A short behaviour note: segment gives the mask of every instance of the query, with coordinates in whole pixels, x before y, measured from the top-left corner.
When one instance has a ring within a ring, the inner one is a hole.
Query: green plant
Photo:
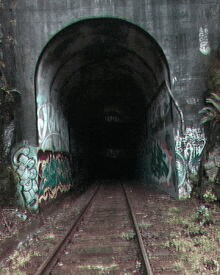
[[[220,122],[220,96],[216,93],[212,92],[214,93],[211,93],[211,97],[207,98],[206,101],[210,106],[204,107],[199,113],[203,115],[203,119],[202,117],[201,122],[203,124],[205,124],[209,122],[211,123],[213,128]]]
[[[190,224],[186,226],[185,225],[184,231],[184,235],[187,236],[188,236],[192,237],[205,235],[209,232],[203,228],[203,224],[202,223],[198,224],[200,225],[192,223]]]
[[[204,193],[203,195],[203,199],[207,202],[212,202],[217,201],[217,197],[210,191],[206,191],[205,195]]]
[[[148,223],[142,223],[138,224],[138,227],[141,228],[147,228],[152,226],[152,224]]]
[[[217,269],[219,265],[217,261],[212,259],[208,259],[204,261],[204,265],[210,270]]]
[[[135,239],[136,235],[134,232],[130,232],[126,233],[124,231],[121,235],[120,234],[121,238],[128,240],[132,240]]]
[[[195,220],[201,223],[199,224],[201,225],[208,225],[212,223],[214,223],[212,212],[214,211],[208,210],[203,204],[202,207],[201,205],[199,209],[195,214]]]
[[[48,234],[43,237],[43,239],[48,241],[49,242],[53,242],[55,239],[55,235],[51,233]]]
[[[177,230],[169,232],[169,238],[161,244],[161,248],[167,248],[177,255],[176,261],[172,268],[176,271],[186,275],[197,274],[219,274],[219,249],[218,247],[220,239],[220,231],[217,229],[213,219],[213,214],[215,210],[211,210],[202,204],[199,208],[193,211],[187,211],[187,215],[184,211],[179,211],[180,207],[172,207],[168,209],[167,222]],[[217,210],[217,207],[213,208]],[[209,226],[204,226],[209,224]]]

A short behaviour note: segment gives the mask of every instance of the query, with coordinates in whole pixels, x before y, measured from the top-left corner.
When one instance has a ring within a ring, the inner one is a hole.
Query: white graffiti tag
[[[199,38],[200,48],[200,52],[205,55],[208,55],[209,54],[211,50],[209,45],[208,36],[208,30],[207,26],[203,27],[200,27],[199,32]]]
[[[68,136],[69,136],[67,123],[61,111],[57,108],[55,110],[54,106],[50,103],[49,103],[38,106],[38,114],[37,112],[38,120],[38,127],[39,143],[40,147],[44,150],[63,150],[68,151],[69,147],[69,140]]]
[[[180,135],[179,131],[177,131],[177,135],[175,137],[175,145],[176,163],[179,185],[179,192],[184,193],[180,190],[185,190],[187,197],[191,191],[191,189],[189,177],[191,174],[195,174],[198,170],[200,161],[200,158],[206,142],[204,131],[199,128],[186,128],[184,135]]]

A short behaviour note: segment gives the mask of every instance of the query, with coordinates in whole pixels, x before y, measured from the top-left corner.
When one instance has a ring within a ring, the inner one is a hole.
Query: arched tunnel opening
[[[77,177],[81,177],[86,181],[98,179],[134,179],[139,177],[140,164],[137,157],[142,154],[143,144],[147,140],[149,132],[148,120],[150,107],[159,94],[169,82],[169,68],[163,51],[154,39],[140,27],[121,19],[111,18],[94,18],[80,21],[70,25],[59,32],[50,40],[41,53],[37,64],[35,78],[36,96],[38,115],[38,132],[39,146],[44,150],[69,151],[73,159]],[[48,110],[43,112],[44,106],[50,106]],[[51,127],[44,128],[43,124],[47,124]]]
[[[81,165],[88,174],[88,178],[92,179],[103,178],[110,179],[131,178],[136,176],[136,162],[138,147],[142,135],[145,110],[144,97],[136,83],[127,77],[119,76],[113,78],[109,80],[107,76],[101,81],[99,80],[91,86],[92,77],[87,77],[85,85],[83,85],[80,95],[76,101],[70,100],[68,102],[75,102],[74,106],[75,112],[69,112],[69,119],[74,126],[75,136],[75,140],[79,141],[82,149]]]

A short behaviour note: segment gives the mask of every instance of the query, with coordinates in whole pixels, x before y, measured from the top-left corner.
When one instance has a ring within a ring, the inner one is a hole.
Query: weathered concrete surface
[[[23,140],[33,146],[38,146],[37,131],[36,104],[34,90],[34,74],[38,58],[47,42],[59,31],[68,25],[79,20],[94,17],[110,16],[126,20],[140,26],[156,40],[164,52],[168,62],[171,74],[172,92],[176,101],[179,105],[182,112],[187,131],[181,135],[178,128],[174,133],[175,150],[179,158],[179,176],[181,176],[181,182],[188,182],[188,174],[196,171],[194,160],[198,161],[203,146],[206,141],[200,125],[200,118],[197,113],[203,107],[203,95],[207,88],[207,70],[212,53],[216,50],[219,45],[220,2],[216,0],[196,1],[184,1],[178,2],[174,0],[141,0],[97,0],[93,1],[87,0],[76,1],[68,0],[64,1],[54,0],[10,0],[0,0],[1,11],[4,16],[0,19],[3,45],[2,52],[7,63],[5,73],[9,82],[23,92],[22,100],[23,108],[23,115],[21,119],[23,126]],[[7,46],[9,40],[11,47]],[[180,146],[182,141],[184,148]]]
[[[218,45],[219,27],[219,12],[220,4],[216,1],[184,1],[180,3],[173,1],[112,1],[108,0],[102,1],[48,1],[24,1],[14,2],[11,6],[16,22],[15,30],[16,51],[17,85],[24,90],[33,95],[33,81],[34,71],[37,59],[42,49],[51,37],[61,29],[71,23],[84,18],[103,16],[112,16],[126,19],[142,27],[153,36],[162,48],[168,60],[174,84],[173,92],[183,111],[186,124],[190,126],[197,126],[199,122],[197,112],[201,109],[203,92],[206,88],[206,71],[209,60],[208,49],[215,50]],[[31,121],[35,120],[34,115],[28,114],[23,117],[28,117]],[[29,96],[30,99],[26,106],[31,106],[33,96]]]
[[[0,195],[0,200],[6,201],[10,199],[14,200],[15,194],[15,181],[13,177],[13,170],[11,164],[11,154],[12,150],[16,143],[21,142],[21,130],[19,126],[19,118],[21,113],[20,106],[20,94],[15,91],[5,90],[2,88],[0,91]]]

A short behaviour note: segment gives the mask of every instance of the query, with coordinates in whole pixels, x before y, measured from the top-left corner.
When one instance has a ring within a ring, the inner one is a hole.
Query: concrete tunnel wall
[[[38,117],[38,131],[39,145],[43,150],[71,152],[75,161],[75,177],[87,181],[97,178],[140,178],[149,183],[153,183],[152,177],[145,177],[139,170],[146,170],[145,163],[142,159],[137,166],[137,158],[145,150],[140,145],[141,139],[146,139],[149,113],[147,114],[149,107],[161,91],[162,87],[167,91],[161,96],[171,100],[166,85],[170,86],[169,79],[169,68],[163,52],[154,39],[142,29],[126,21],[112,18],[100,18],[80,21],[67,27],[56,35],[45,47],[39,59],[35,76]],[[178,191],[176,187],[175,168],[175,157],[171,163],[165,158],[165,162],[169,163],[169,172],[165,174],[164,180],[153,182],[166,189],[167,181],[166,177],[169,177],[169,192],[178,197]],[[168,124],[162,126],[163,130],[170,124],[174,127],[172,117]],[[47,125],[47,121],[57,127],[49,129]],[[165,112],[169,114],[170,102],[165,107]],[[148,159],[153,161],[154,156],[148,154]],[[174,145],[168,149],[174,154]],[[72,145],[69,149],[68,136]],[[172,144],[174,144],[172,130],[171,133]],[[160,135],[155,140],[160,143]],[[55,109],[58,116],[53,115]],[[154,130],[150,136],[155,136]],[[159,158],[156,164],[160,166]],[[43,191],[46,187],[40,187]],[[152,165],[148,170],[152,170]]]
[[[209,63],[213,52],[219,47],[220,2],[211,0],[201,1],[184,1],[180,3],[173,0],[150,1],[146,0],[111,1],[107,0],[88,1],[80,0],[74,1],[70,0],[64,1],[52,0],[30,1],[22,0],[18,1],[8,0],[1,0],[0,35],[1,42],[0,47],[1,58],[7,66],[1,69],[1,80],[6,79],[9,86],[15,87],[22,92],[22,103],[23,115],[19,118],[22,132],[22,143],[15,144],[12,154],[12,162],[18,176],[18,191],[26,194],[26,199],[20,199],[26,205],[37,207],[38,179],[39,171],[38,159],[37,153],[42,149],[38,147],[37,120],[36,103],[34,89],[34,74],[37,61],[42,50],[49,40],[59,31],[68,25],[82,19],[104,16],[123,19],[141,27],[155,39],[162,49],[168,61],[171,74],[172,93],[182,112],[185,125],[184,133],[181,133],[178,120],[173,130],[174,143],[180,196],[189,195],[191,187],[190,180],[190,175],[198,170],[200,156],[205,144],[204,129],[200,126],[198,112],[203,106],[203,96],[207,86],[206,76]],[[56,159],[57,163],[62,163],[60,154]],[[42,156],[42,161],[46,162],[46,157]],[[31,160],[31,168],[26,164]],[[144,161],[141,155],[139,161]],[[174,107],[174,121],[176,116]],[[57,195],[52,193],[51,197]],[[48,155],[48,159],[53,156]],[[42,154],[43,149],[38,155]]]

